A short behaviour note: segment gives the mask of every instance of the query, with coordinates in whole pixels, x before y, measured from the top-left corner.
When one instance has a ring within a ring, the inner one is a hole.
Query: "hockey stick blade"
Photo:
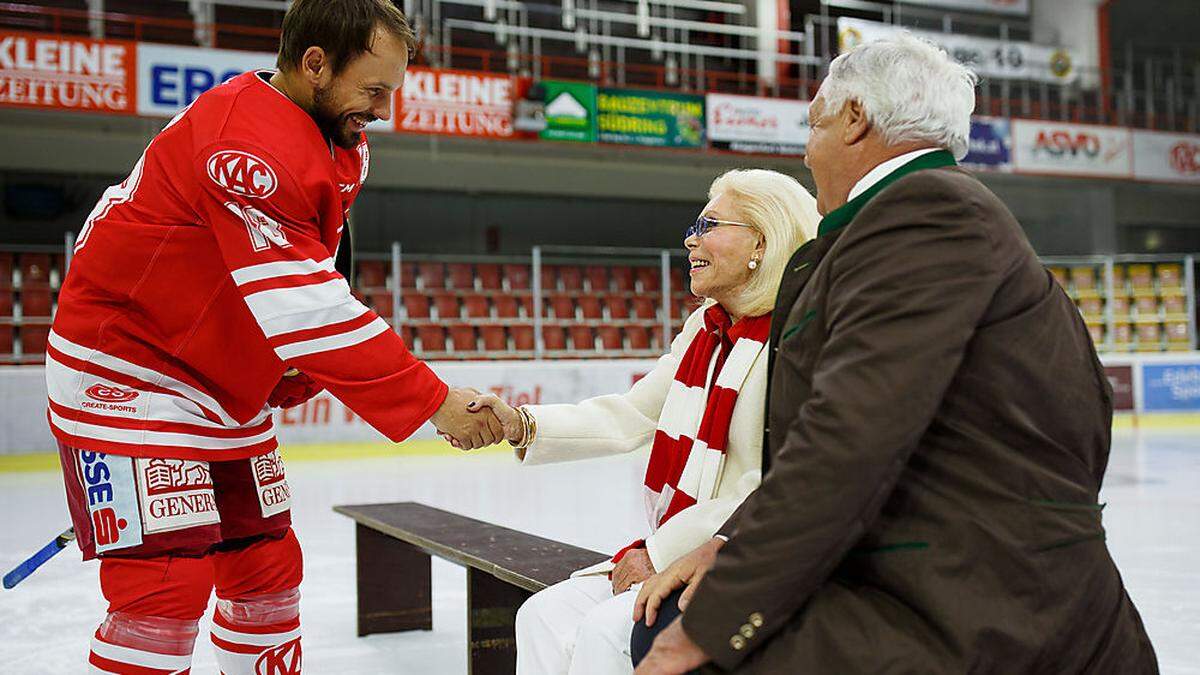
[[[75,534],[72,527],[62,533],[36,553],[4,576],[2,585],[6,589],[11,589],[31,574],[75,539]]]

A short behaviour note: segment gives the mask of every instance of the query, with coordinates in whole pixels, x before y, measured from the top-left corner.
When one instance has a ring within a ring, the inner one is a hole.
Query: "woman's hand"
[[[655,574],[656,571],[645,547],[627,550],[611,573],[612,588],[614,596],[626,591],[634,584],[643,582]]]
[[[504,437],[510,444],[517,445],[524,441],[524,428],[521,416],[516,409],[510,406],[494,394],[479,394],[467,404],[467,410],[475,413],[490,409],[502,425]]]

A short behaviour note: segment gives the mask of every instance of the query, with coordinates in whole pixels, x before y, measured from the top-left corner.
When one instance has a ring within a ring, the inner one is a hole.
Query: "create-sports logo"
[[[99,401],[111,403],[117,403],[130,401],[138,397],[139,392],[131,390],[127,390],[103,384],[96,384],[85,390],[85,395],[90,398]]]
[[[1200,143],[1183,141],[1176,144],[1171,148],[1169,161],[1172,169],[1178,173],[1189,176],[1200,174]]]
[[[120,540],[122,532],[128,525],[127,519],[118,518],[115,510],[111,504],[115,498],[112,482],[112,471],[104,454],[84,451],[80,453],[86,493],[91,512],[96,543],[101,546],[106,546]]]
[[[273,194],[278,186],[278,180],[274,170],[264,161],[255,155],[242,151],[226,150],[217,152],[210,157],[206,165],[208,176],[218,185],[235,194],[256,198],[266,198]]]

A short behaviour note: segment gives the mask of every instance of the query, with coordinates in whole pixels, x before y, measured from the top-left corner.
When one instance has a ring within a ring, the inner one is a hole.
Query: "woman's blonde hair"
[[[724,194],[731,196],[733,209],[740,221],[752,227],[762,235],[764,242],[763,258],[742,291],[733,310],[744,316],[757,316],[768,313],[773,309],[786,264],[796,249],[815,236],[820,218],[814,197],[795,178],[775,171],[763,169],[733,169],[713,180],[708,193],[710,201]]]

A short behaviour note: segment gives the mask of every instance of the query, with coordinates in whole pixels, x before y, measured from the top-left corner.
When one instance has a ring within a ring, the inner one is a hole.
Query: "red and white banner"
[[[1129,129],[1088,125],[1015,119],[1012,122],[1013,167],[1017,172],[1125,178],[1133,175],[1132,135]]]
[[[1200,135],[1142,131],[1133,131],[1134,175],[1139,180],[1193,183],[1200,183]]]
[[[808,123],[808,101],[709,93],[706,96],[707,137],[713,147],[741,152],[802,155],[805,151],[810,131]]]
[[[421,67],[411,67],[407,71],[403,88],[397,94],[394,119],[395,130],[399,132],[497,138],[509,138],[513,136],[513,105],[520,92],[523,81],[514,77],[481,72],[433,69]]]
[[[16,32],[0,30],[0,105],[47,109],[79,110],[112,113],[134,114],[136,110],[136,43],[128,41],[102,41],[66,36]]]

